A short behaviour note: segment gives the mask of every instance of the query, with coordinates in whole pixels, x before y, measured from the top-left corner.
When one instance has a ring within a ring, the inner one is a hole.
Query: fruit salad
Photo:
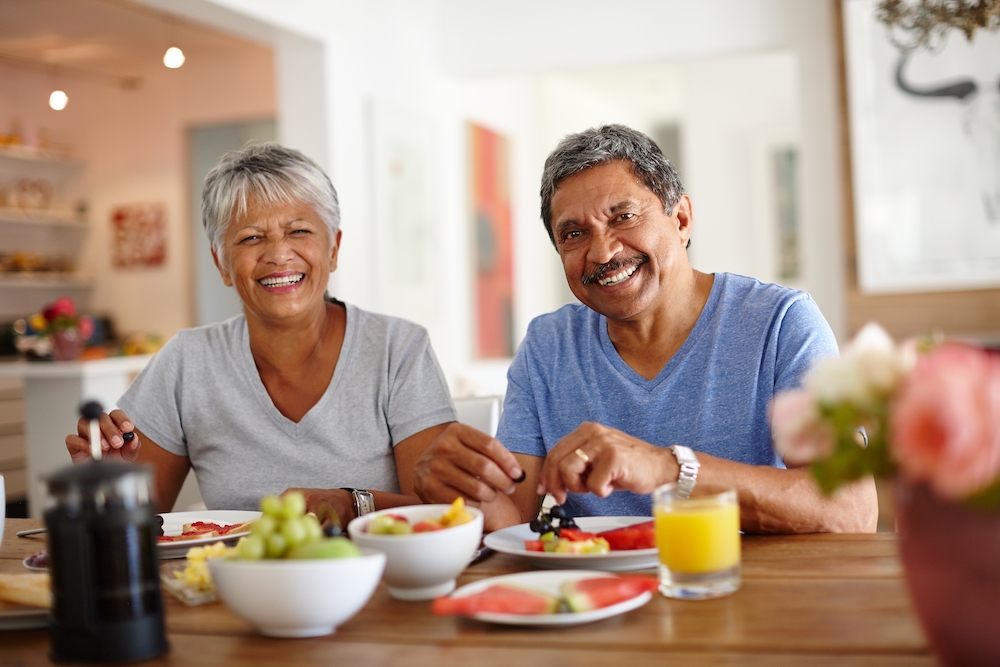
[[[618,528],[598,533],[591,533],[580,530],[565,508],[561,506],[553,506],[551,510],[532,521],[529,526],[532,531],[540,534],[539,540],[525,540],[525,549],[529,551],[561,553],[588,554],[604,554],[612,551],[644,549],[656,547],[653,521]]]
[[[372,534],[387,535],[401,535],[441,530],[473,521],[473,516],[465,507],[463,497],[458,497],[444,513],[440,518],[426,519],[412,525],[407,518],[401,515],[391,513],[381,514],[373,518],[365,528],[365,532]]]

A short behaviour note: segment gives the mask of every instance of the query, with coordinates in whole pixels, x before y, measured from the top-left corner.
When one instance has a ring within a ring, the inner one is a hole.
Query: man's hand
[[[499,441],[472,427],[458,423],[452,423],[424,451],[414,465],[414,484],[417,495],[426,503],[451,503],[458,495],[477,502],[489,502],[495,500],[499,494],[509,495],[514,492],[517,482],[523,480],[523,471],[516,459]]]
[[[671,450],[654,446],[616,429],[590,422],[586,422],[566,436],[547,454],[541,473],[538,494],[551,493],[559,504],[565,503],[568,490],[577,493],[592,493],[604,499],[616,490],[627,490],[642,494],[648,494],[661,484],[676,480],[679,470]]]
[[[139,455],[140,441],[133,424],[122,410],[115,409],[110,414],[102,413],[98,421],[101,433],[101,449],[103,458],[135,462]],[[65,443],[74,463],[79,463],[91,458],[91,452],[89,434],[90,421],[82,418],[78,422],[78,433],[67,435]],[[126,443],[126,437],[132,441]]]

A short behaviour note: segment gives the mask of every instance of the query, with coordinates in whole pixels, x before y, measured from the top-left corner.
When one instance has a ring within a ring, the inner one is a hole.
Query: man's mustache
[[[584,285],[596,282],[603,276],[622,268],[630,266],[637,266],[649,261],[649,256],[643,253],[625,258],[615,258],[608,262],[598,266],[590,272],[583,276],[582,281]]]

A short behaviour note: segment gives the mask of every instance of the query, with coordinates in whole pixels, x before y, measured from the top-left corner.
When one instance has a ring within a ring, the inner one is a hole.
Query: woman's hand
[[[100,429],[102,457],[130,462],[135,462],[138,457],[140,441],[133,424],[122,410],[117,409],[108,414],[103,412],[98,420]],[[82,418],[78,422],[78,432],[67,436],[65,442],[74,464],[91,459],[90,433],[89,433],[90,421]]]
[[[602,498],[621,488],[642,494],[649,494],[659,485],[677,478],[679,470],[671,450],[654,446],[616,429],[590,422],[586,422],[564,438],[546,455],[540,478],[538,494],[551,493],[561,505],[566,499],[567,491],[578,493],[592,493]]]
[[[496,439],[472,427],[458,423],[451,423],[419,457],[414,466],[414,485],[417,495],[426,503],[450,503],[459,495],[473,501],[488,502],[495,500],[499,494],[509,495],[515,492],[517,482],[523,481],[524,473],[516,458]]]
[[[283,496],[288,493],[293,492],[301,493],[304,497],[306,502],[306,512],[314,513],[323,525],[330,517],[331,510],[335,512],[341,528],[345,529],[348,523],[355,517],[353,505],[353,498],[351,493],[342,489],[294,488],[289,488],[281,494]]]

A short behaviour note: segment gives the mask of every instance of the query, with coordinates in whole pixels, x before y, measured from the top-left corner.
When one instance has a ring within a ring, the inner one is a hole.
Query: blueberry
[[[342,529],[338,524],[330,522],[324,525],[323,528],[324,535],[329,538],[340,536],[342,535]]]
[[[556,505],[551,508],[550,513],[553,518],[558,519],[562,519],[567,518],[568,514],[565,509],[561,505]]]
[[[529,524],[530,531],[541,534],[550,531],[550,525],[542,519],[535,518]]]
[[[575,521],[572,517],[567,517],[560,520],[560,528],[579,528]]]

